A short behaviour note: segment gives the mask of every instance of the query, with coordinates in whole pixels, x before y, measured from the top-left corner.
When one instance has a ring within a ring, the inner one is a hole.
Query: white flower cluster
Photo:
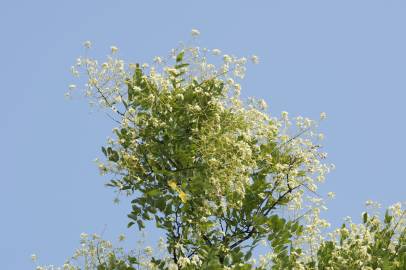
[[[103,265],[109,269],[113,257],[115,264],[120,263],[127,267],[133,266],[133,263],[129,259],[129,257],[136,258],[137,262],[136,269],[149,270],[158,270],[157,266],[150,261],[153,256],[156,258],[160,257],[167,262],[167,265],[173,264],[167,253],[166,246],[163,239],[161,238],[158,245],[158,250],[155,251],[149,246],[142,248],[144,244],[143,240],[137,241],[138,250],[132,250],[126,253],[123,247],[113,247],[112,242],[102,239],[98,234],[89,235],[83,232],[80,236],[80,246],[74,253],[72,257],[65,262],[62,266],[48,265],[38,265],[38,257],[34,254],[31,255],[32,262],[37,263],[36,270],[79,270],[83,269],[90,270],[99,270],[101,265]],[[191,263],[195,265],[199,265],[200,261],[198,257],[193,257],[192,260],[187,261],[183,258],[185,265]],[[125,240],[125,236],[122,234],[118,237],[118,241],[121,242]]]

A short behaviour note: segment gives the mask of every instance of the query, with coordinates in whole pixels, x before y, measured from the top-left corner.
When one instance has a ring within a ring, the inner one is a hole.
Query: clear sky
[[[94,44],[93,56],[104,57],[112,44],[119,47],[121,56],[130,60],[149,61],[154,55],[164,55],[181,40],[188,40],[191,28],[201,30],[200,45],[242,56],[257,53],[262,64],[249,68],[242,90],[246,96],[263,97],[270,105],[270,112],[277,115],[284,109],[292,114],[317,118],[321,111],[327,111],[328,118],[322,126],[325,137],[325,149],[329,154],[329,161],[336,163],[337,170],[329,175],[322,191],[336,191],[337,197],[329,206],[328,219],[337,226],[347,214],[358,218],[367,199],[379,200],[384,206],[394,202],[406,200],[405,166],[406,140],[406,36],[406,1],[401,0],[279,1],[119,1],[49,1],[2,1],[0,9],[0,77],[1,81],[0,132],[0,256],[1,268],[7,270],[31,269],[30,254],[37,253],[41,262],[61,264],[77,246],[80,232],[104,232],[105,237],[112,239],[122,232],[132,234],[126,229],[128,204],[117,206],[112,203],[114,195],[104,184],[92,160],[101,155],[100,148],[110,134],[112,123],[103,113],[91,111],[84,100],[66,101],[63,95],[71,81],[69,70],[76,57],[83,53],[82,42],[91,39]]]

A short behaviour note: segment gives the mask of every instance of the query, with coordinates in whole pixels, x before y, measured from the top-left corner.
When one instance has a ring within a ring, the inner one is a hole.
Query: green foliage
[[[314,144],[316,132],[316,121],[297,116],[295,133],[290,130],[292,125],[287,112],[282,112],[281,118],[271,117],[265,112],[266,102],[252,100],[246,103],[239,97],[240,87],[236,80],[244,77],[246,59],[224,55],[221,67],[207,63],[206,49],[184,47],[173,51],[172,62],[168,59],[163,67],[133,64],[126,68],[124,61],[111,57],[99,67],[98,61],[89,58],[79,59],[77,66],[84,68],[89,79],[86,85],[86,94],[102,106],[114,112],[119,124],[114,130],[114,137],[101,149],[106,162],[98,164],[102,174],[108,173],[113,177],[107,185],[132,198],[128,227],[135,225],[142,231],[149,220],[166,232],[166,258],[151,254],[147,259],[128,254],[118,256],[116,250],[108,249],[100,256],[98,245],[91,243],[87,252],[96,259],[85,269],[106,270],[158,269],[178,270],[219,269],[257,270],[274,269],[406,269],[406,233],[403,213],[396,207],[385,213],[382,223],[378,217],[363,213],[363,225],[345,224],[333,234],[332,240],[325,240],[319,233],[329,224],[318,216],[323,205],[316,192],[318,182],[322,182],[330,167],[322,163],[325,154],[319,151],[320,143]],[[262,241],[268,245],[269,253],[256,263],[253,259],[257,247]],[[307,203],[308,211],[304,211],[303,203]],[[253,55],[253,62],[257,64],[258,58]],[[220,50],[211,50],[216,56]],[[158,57],[156,62],[161,63],[162,59]],[[327,116],[322,112],[321,119]]]
[[[280,261],[287,256],[292,236],[300,234],[301,227],[297,222],[287,221],[273,213],[291,201],[296,190],[302,188],[302,183],[294,179],[294,173],[299,178],[307,175],[302,153],[296,153],[288,146],[280,142],[276,122],[255,109],[245,109],[229,97],[223,80],[213,77],[199,81],[195,78],[189,79],[185,70],[190,64],[183,61],[185,52],[181,51],[176,57],[176,65],[168,71],[170,84],[164,87],[147,74],[137,65],[132,78],[125,79],[128,91],[125,107],[128,113],[123,117],[129,121],[115,131],[118,144],[101,149],[107,158],[120,171],[121,179],[113,179],[108,185],[132,192],[136,197],[131,201],[132,210],[128,217],[132,220],[129,225],[138,224],[139,229],[144,229],[144,221],[154,220],[157,227],[167,231],[168,250],[176,263],[180,257],[189,257],[196,254],[206,262],[208,269],[214,269],[220,265],[238,265],[246,261],[260,240],[269,239]]]
[[[382,222],[377,216],[369,217],[367,213],[363,213],[363,224],[356,226],[353,223],[348,230],[344,223],[339,233],[339,241],[325,241],[320,247],[317,253],[318,269],[386,269],[395,270],[406,269],[406,227],[399,222],[404,222],[403,218],[404,212],[397,215],[386,212]]]

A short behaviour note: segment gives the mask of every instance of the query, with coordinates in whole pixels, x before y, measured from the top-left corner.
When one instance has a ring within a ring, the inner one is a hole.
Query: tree
[[[281,117],[271,117],[266,111],[266,103],[262,100],[243,100],[240,96],[240,85],[237,80],[244,78],[247,59],[224,55],[217,67],[209,62],[210,55],[219,56],[221,51],[182,46],[173,50],[167,59],[156,57],[153,65],[127,64],[116,57],[117,48],[113,46],[111,56],[100,66],[96,60],[87,57],[79,58],[72,70],[76,76],[81,68],[88,77],[85,92],[93,101],[114,113],[111,117],[119,125],[114,130],[114,137],[101,149],[106,158],[105,162],[99,162],[100,172],[109,174],[112,178],[108,185],[118,191],[132,197],[129,227],[137,225],[140,230],[145,228],[145,221],[153,220],[155,225],[166,232],[168,258],[151,257],[146,266],[159,269],[315,269],[318,265],[324,269],[344,269],[343,265],[336,268],[336,254],[355,253],[343,247],[352,246],[352,239],[341,235],[340,242],[324,241],[319,232],[329,224],[318,216],[323,203],[316,191],[319,184],[332,167],[322,162],[325,156],[320,150],[319,140],[323,137],[316,132],[317,122],[304,117],[297,117],[293,126],[287,112],[282,112]],[[111,251],[108,256],[99,261],[97,269],[135,269],[135,265],[140,265],[140,260],[133,256],[119,258]],[[256,264],[251,258],[254,250],[262,242],[267,242],[271,257]],[[389,230],[371,226],[373,219],[366,219],[366,228],[378,238],[386,237]],[[252,56],[252,62],[258,62],[258,57]],[[404,243],[404,234],[397,239]],[[393,261],[393,254],[384,261]],[[384,239],[384,246],[392,242]],[[193,30],[192,34],[198,35],[198,30]],[[376,268],[379,262],[370,264]],[[321,119],[326,117],[322,112]]]

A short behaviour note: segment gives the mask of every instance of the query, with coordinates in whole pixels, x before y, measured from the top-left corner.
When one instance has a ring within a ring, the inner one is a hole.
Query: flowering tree
[[[393,264],[405,241],[404,218],[401,209],[386,215],[384,225],[379,224],[379,219],[365,215],[364,225],[357,227],[352,224],[350,232],[346,226],[332,234],[330,241],[324,241],[321,232],[330,225],[318,216],[325,207],[323,201],[315,191],[333,166],[322,163],[326,154],[320,151],[320,141],[324,135],[316,131],[318,122],[304,117],[290,118],[286,111],[279,117],[270,116],[266,111],[267,104],[262,100],[240,98],[240,85],[238,81],[244,77],[247,59],[221,54],[220,50],[182,45],[165,58],[155,57],[153,65],[126,63],[117,57],[117,47],[111,47],[111,54],[103,64],[89,57],[80,57],[71,71],[76,76],[83,72],[87,77],[84,92],[91,102],[108,110],[117,126],[113,131],[114,135],[102,149],[105,159],[98,162],[101,173],[112,176],[108,186],[132,198],[129,227],[136,225],[141,231],[145,226],[145,221],[153,220],[155,225],[166,232],[165,255],[159,256],[150,252],[147,257],[125,254],[105,247],[101,253],[96,245],[83,238],[87,252],[96,259],[88,269],[159,269],[315,269],[347,269],[348,261],[354,260],[354,267],[364,267],[357,261],[366,262],[369,257],[371,267]],[[259,243],[268,246],[269,253],[261,255],[258,262],[251,256]],[[406,265],[404,255],[396,267]],[[252,56],[251,61],[258,64],[258,57]],[[77,86],[71,84],[70,96]],[[66,269],[77,269],[68,263]],[[193,30],[192,35],[197,36],[200,32]],[[326,114],[321,112],[320,119],[324,119]],[[90,49],[90,41],[84,44]],[[356,252],[351,249],[360,246]],[[385,248],[385,256],[380,253]]]

